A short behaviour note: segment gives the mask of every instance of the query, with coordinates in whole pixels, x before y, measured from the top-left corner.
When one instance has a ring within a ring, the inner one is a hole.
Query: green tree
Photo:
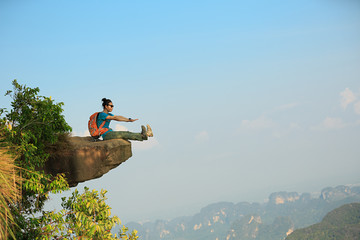
[[[50,98],[38,96],[39,88],[30,88],[19,84],[15,79],[13,82],[13,91],[9,91],[5,94],[12,97],[13,101],[11,103],[12,108],[10,112],[5,109],[1,109],[1,113],[5,113],[5,117],[1,120],[9,124],[8,130],[5,132],[4,137],[8,143],[16,146],[16,153],[19,157],[15,159],[15,163],[20,169],[20,175],[22,179],[21,200],[11,205],[16,222],[16,239],[35,239],[39,232],[38,227],[40,223],[37,217],[41,212],[50,192],[55,193],[60,192],[69,188],[66,180],[63,175],[52,176],[46,174],[40,170],[50,155],[46,152],[46,147],[50,144],[56,143],[60,135],[70,132],[71,128],[66,122],[62,113],[62,103],[57,104]]]
[[[39,88],[31,88],[21,85],[14,79],[12,91],[7,91],[6,95],[12,97],[10,113],[5,109],[0,109],[0,115],[5,114],[1,121],[9,126],[4,129],[4,141],[17,147],[12,150],[19,157],[15,158],[15,164],[19,170],[19,175],[22,180],[20,200],[9,203],[15,223],[13,225],[16,239],[78,239],[86,236],[89,239],[98,239],[99,233],[103,233],[100,239],[137,239],[136,233],[127,234],[121,233],[119,238],[105,233],[109,232],[114,223],[119,223],[118,217],[109,217],[105,212],[110,212],[109,207],[104,203],[105,193],[91,195],[87,188],[81,196],[77,191],[73,192],[73,197],[63,203],[64,210],[57,213],[43,211],[44,205],[49,198],[49,193],[59,193],[65,190],[69,190],[68,184],[63,174],[54,176],[46,174],[41,170],[49,156],[48,147],[58,142],[58,140],[70,133],[71,127],[67,124],[63,115],[62,103],[56,103],[50,97],[38,96]],[[105,218],[93,220],[91,225],[85,218],[86,214],[83,202],[89,203],[93,210],[92,214]],[[84,232],[79,231],[77,223],[81,225]]]
[[[85,186],[83,195],[76,190],[73,192],[72,196],[67,199],[63,198],[62,208],[64,209],[59,212],[49,212],[43,215],[42,222],[42,239],[106,239],[110,240],[117,239],[137,239],[136,232],[137,231],[127,234],[128,229],[123,226],[118,235],[113,235],[110,230],[117,224],[121,224],[120,219],[116,216],[111,217],[111,211],[109,206],[105,203],[106,197],[105,198],[106,190],[102,190],[100,193],[95,190],[90,191]]]

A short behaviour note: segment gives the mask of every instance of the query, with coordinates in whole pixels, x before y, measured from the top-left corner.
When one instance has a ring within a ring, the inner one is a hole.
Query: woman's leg
[[[127,131],[111,131],[107,133],[106,134],[104,140],[117,139],[135,140],[140,141],[147,140],[146,134],[145,136],[141,133],[135,133]]]

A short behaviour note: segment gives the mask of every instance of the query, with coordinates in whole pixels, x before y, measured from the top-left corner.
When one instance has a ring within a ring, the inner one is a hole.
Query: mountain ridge
[[[314,198],[308,193],[299,194],[295,192],[277,192],[270,194],[268,203],[257,203],[241,202],[237,203],[227,202],[221,202],[210,204],[204,207],[197,213],[191,216],[178,217],[170,220],[158,220],[142,224],[134,222],[127,223],[128,228],[138,230],[142,239],[147,240],[212,240],[243,240],[254,239],[258,240],[267,239],[271,236],[275,239],[284,239],[297,229],[306,227],[321,221],[322,218],[330,211],[344,204],[355,202],[360,202],[360,186],[353,186],[355,187],[341,185],[336,187],[328,187],[323,189],[318,198]]]

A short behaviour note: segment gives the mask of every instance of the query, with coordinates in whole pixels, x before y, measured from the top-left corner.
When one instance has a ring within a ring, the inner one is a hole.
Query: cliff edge
[[[55,175],[58,173],[65,173],[67,179],[71,188],[79,184],[78,183],[93,179],[98,178],[127,160],[132,156],[131,146],[131,142],[126,140],[118,139],[103,141],[92,141],[91,137],[68,137],[63,143],[50,147],[50,156],[44,167],[45,172]]]

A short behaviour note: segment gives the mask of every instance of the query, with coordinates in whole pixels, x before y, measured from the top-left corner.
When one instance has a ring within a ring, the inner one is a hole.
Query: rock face
[[[298,193],[294,192],[275,192],[277,193],[272,193],[269,197],[269,204],[273,204],[275,205],[287,203],[292,202],[296,202],[300,197]]]
[[[347,186],[338,186],[334,188],[330,187],[323,189],[320,198],[326,201],[333,201],[337,200],[342,199],[349,196],[357,195],[356,191],[354,192],[352,192],[352,188]]]
[[[45,172],[50,173],[54,175],[58,173],[65,173],[70,186],[75,186],[80,182],[82,182],[100,177],[112,169],[124,162],[132,156],[131,148],[131,144],[129,141],[118,139],[103,141],[98,141],[94,142],[90,137],[69,137],[66,142],[51,148],[49,160],[45,163]]]

